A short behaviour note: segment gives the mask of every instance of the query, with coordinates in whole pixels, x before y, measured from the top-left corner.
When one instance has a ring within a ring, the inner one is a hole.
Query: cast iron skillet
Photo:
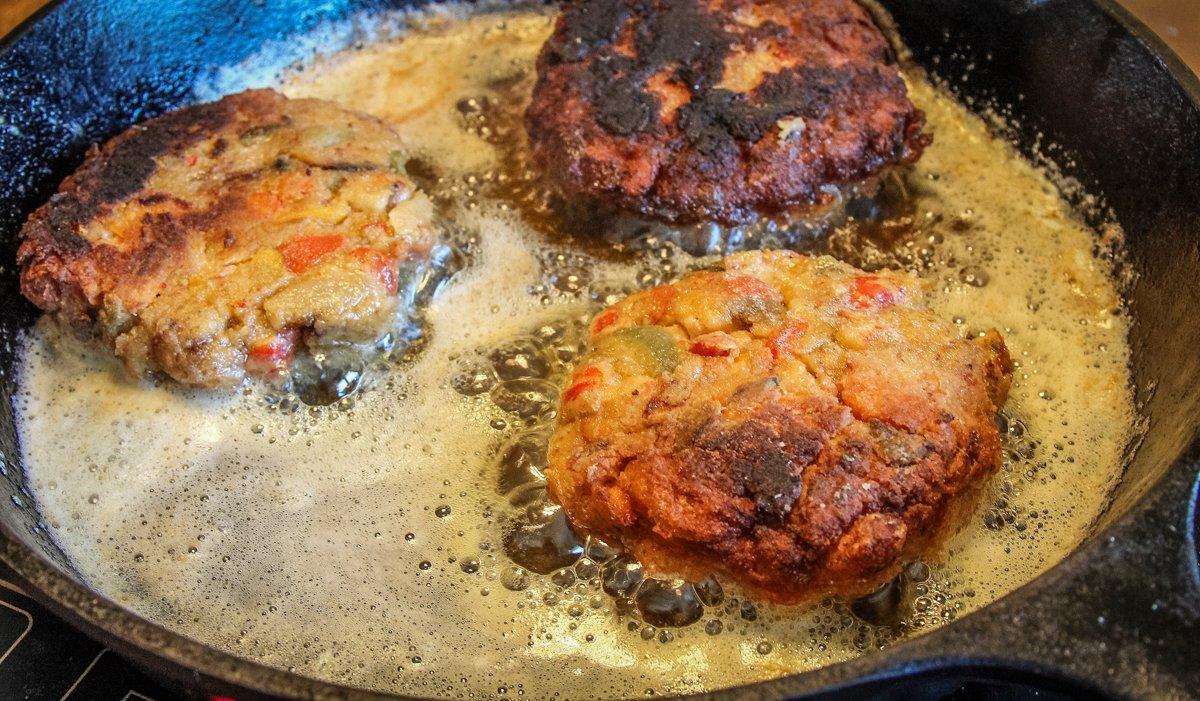
[[[1072,556],[1036,580],[990,606],[922,637],[846,663],[713,695],[724,699],[844,694],[901,698],[973,695],[988,686],[1002,699],[1038,686],[1046,697],[1194,695],[1200,688],[1200,572],[1197,568],[1197,471],[1200,449],[1200,83],[1152,34],[1107,0],[884,0],[915,58],[974,104],[1008,106],[1018,142],[1032,154],[1034,144],[1055,144],[1054,159],[1107,202],[1126,232],[1135,280],[1127,291],[1133,325],[1133,371],[1148,429],[1093,536]],[[0,393],[10,398],[14,385],[11,336],[35,319],[34,309],[18,295],[13,260],[19,224],[81,160],[86,146],[121,131],[133,122],[188,102],[194,81],[215,67],[239,62],[267,42],[304,32],[320,22],[386,6],[382,0],[250,0],[234,3],[223,0],[66,0],[44,11],[0,44],[0,294]],[[10,401],[2,401],[0,416],[0,557],[19,573],[30,593],[53,611],[190,695],[381,698],[268,668],[185,639],[94,594],[46,534],[23,478]]]

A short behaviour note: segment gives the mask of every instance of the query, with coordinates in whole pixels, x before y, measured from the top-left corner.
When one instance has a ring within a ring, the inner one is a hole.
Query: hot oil
[[[411,148],[410,169],[474,243],[474,261],[425,309],[422,341],[342,407],[319,408],[275,402],[257,390],[227,397],[130,384],[117,370],[43,326],[28,340],[17,403],[25,461],[38,506],[63,549],[98,590],[184,634],[282,668],[360,686],[435,696],[626,696],[711,689],[827,665],[952,620],[1019,586],[1058,561],[1085,537],[1121,473],[1121,453],[1133,433],[1127,331],[1106,252],[1120,232],[1089,230],[1066,204],[1059,184],[991,135],[988,125],[914,74],[909,83],[936,140],[914,169],[884,184],[880,196],[847,199],[841,214],[799,233],[770,226],[724,231],[610,223],[562,208],[523,166],[520,115],[532,81],[533,60],[553,21],[545,10],[496,12],[450,8],[401,18],[402,35],[321,58],[281,78],[286,93],[331,98],[394,122]],[[896,582],[868,599],[791,610],[748,599],[729,582],[682,582],[642,570],[613,547],[571,532],[540,487],[544,445],[560,383],[580,348],[583,319],[630,290],[668,280],[709,260],[692,256],[784,243],[803,251],[828,252],[867,268],[904,267],[926,279],[931,304],[968,334],[999,327],[1019,365],[1003,419],[1007,458],[979,509],[939,556],[911,565]]]

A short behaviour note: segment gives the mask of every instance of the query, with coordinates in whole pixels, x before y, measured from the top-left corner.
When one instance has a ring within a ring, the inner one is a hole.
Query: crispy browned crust
[[[599,315],[593,323],[592,344],[567,388],[549,454],[548,490],[577,525],[622,542],[653,568],[693,576],[720,571],[775,602],[797,603],[832,594],[851,596],[867,592],[893,576],[904,562],[938,545],[974,504],[984,482],[999,466],[1001,446],[995,416],[1006,397],[1013,367],[1002,339],[993,331],[978,339],[962,339],[923,305],[917,280],[895,272],[869,275],[836,261],[779,252],[739,254],[726,259],[724,272],[697,272],[674,284],[632,296]],[[667,339],[676,350],[657,348],[655,357],[678,360],[664,372],[646,371],[644,338]]]
[[[136,126],[89,152],[83,164],[25,224],[17,256],[23,294],[39,307],[77,329],[106,341],[134,375],[162,372],[185,384],[211,386],[238,382],[246,370],[268,373],[285,365],[298,334],[347,332],[356,342],[385,331],[395,305],[394,276],[383,270],[410,253],[427,249],[432,228],[392,226],[414,218],[393,215],[392,207],[410,207],[418,193],[395,167],[393,153],[402,146],[395,132],[378,120],[319,100],[290,100],[271,90],[253,90],[171,112]],[[301,239],[316,240],[316,247],[287,248]],[[304,296],[323,285],[327,293]]]
[[[573,0],[567,2],[554,32],[538,58],[538,78],[525,119],[535,160],[567,191],[667,221],[716,220],[731,223],[826,203],[835,196],[834,188],[876,176],[892,165],[914,162],[930,139],[921,132],[925,117],[911,103],[887,42],[864,9],[850,0]]]
[[[33,213],[24,226],[17,261],[21,269],[21,292],[41,309],[58,313],[70,321],[87,325],[93,321],[97,292],[135,284],[152,271],[164,267],[183,247],[187,234],[168,211],[154,220],[147,232],[125,250],[97,244],[82,235],[87,224],[113,206],[136,196],[156,169],[158,157],[179,151],[209,135],[227,130],[241,112],[243,121],[274,110],[274,95],[268,91],[247,92],[218,102],[187,107],[136,125],[101,146],[92,145],[81,167],[61,183],[59,190],[48,202]],[[189,204],[161,201],[146,204],[170,204],[186,211]]]

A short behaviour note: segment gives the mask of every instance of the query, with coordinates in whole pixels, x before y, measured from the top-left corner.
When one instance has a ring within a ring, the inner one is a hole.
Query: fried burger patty
[[[719,570],[775,601],[794,603],[833,593],[862,594],[894,575],[902,563],[955,528],[984,480],[998,468],[1001,448],[995,417],[1007,394],[1013,367],[1003,341],[994,330],[979,338],[963,339],[924,305],[917,279],[902,273],[867,274],[831,258],[756,252],[726,257],[722,270],[693,273],[672,284],[635,294],[599,314],[592,322],[590,346],[565,390],[549,453],[548,490],[578,526],[621,541],[651,566],[696,576]]]
[[[214,386],[238,382],[246,372],[265,374],[284,371],[299,341],[371,342],[387,330],[397,312],[397,263],[427,253],[434,235],[432,205],[405,176],[396,162],[402,145],[394,132],[380,121],[320,100],[290,100],[271,90],[255,90],[172,112],[134,127],[89,153],[84,163],[25,224],[18,256],[22,292],[37,306],[106,341],[136,377],[159,371],[187,385]]]
[[[717,220],[729,223],[831,201],[838,187],[872,178],[891,165],[916,161],[929,139],[921,133],[924,115],[913,107],[885,39],[862,7],[852,0],[569,0],[538,60],[538,78],[525,119],[534,158],[566,191],[667,221]]]

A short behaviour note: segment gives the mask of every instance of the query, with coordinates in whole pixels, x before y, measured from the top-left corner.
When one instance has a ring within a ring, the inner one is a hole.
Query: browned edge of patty
[[[177,153],[227,127],[239,113],[272,112],[281,96],[270,90],[254,90],[230,96],[216,102],[189,106],[137,124],[100,146],[91,146],[82,165],[62,182],[57,193],[31,215],[20,232],[21,243],[16,258],[21,271],[21,292],[41,309],[59,314],[73,325],[87,327],[95,318],[80,282],[68,274],[69,264],[95,251],[97,258],[94,273],[107,278],[137,278],[143,271],[163,265],[175,247],[173,237],[186,238],[187,233],[180,227],[157,226],[154,231],[161,237],[142,250],[137,258],[126,256],[113,247],[95,244],[79,234],[83,227],[110,207],[133,197],[156,171],[158,159],[165,154]]]

